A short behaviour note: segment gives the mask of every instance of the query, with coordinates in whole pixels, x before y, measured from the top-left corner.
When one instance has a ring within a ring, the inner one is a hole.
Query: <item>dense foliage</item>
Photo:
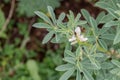
[[[120,0],[0,0],[0,80],[120,80]],[[86,9],[80,9],[80,13],[77,13],[79,8],[85,8]],[[98,10],[93,10],[96,8]],[[69,9],[71,11],[66,11]],[[37,16],[41,18],[37,18]]]
[[[87,10],[83,9],[82,8],[81,12],[86,21],[80,20],[81,15],[79,12],[75,18],[74,14],[71,10],[67,16],[68,22],[63,21],[65,17],[66,13],[61,13],[57,20],[56,17],[52,8],[53,7],[48,6],[48,10],[50,17],[49,19],[43,12],[36,11],[35,13],[46,22],[42,23],[43,22],[37,23],[36,23],[32,26],[39,28],[46,28],[49,33],[44,37],[43,42],[44,43],[48,43],[46,42],[51,41],[53,43],[65,43],[66,47],[64,51],[64,56],[63,61],[64,59],[65,63],[57,67],[56,70],[61,71],[65,71],[63,75],[61,76],[59,80],[67,80],[72,76],[73,79],[80,80],[120,80],[120,0],[100,0],[94,5],[105,10],[107,10],[102,12],[95,18],[92,17]]]

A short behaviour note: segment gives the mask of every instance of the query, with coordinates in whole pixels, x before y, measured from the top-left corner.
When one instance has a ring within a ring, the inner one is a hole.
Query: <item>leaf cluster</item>
[[[53,43],[65,43],[66,45],[66,47],[64,51],[64,56],[63,60],[65,61],[65,64],[63,64],[57,67],[56,70],[61,71],[65,71],[65,73],[61,76],[59,80],[68,80],[71,76],[74,77],[76,76],[75,80],[119,80],[120,78],[120,68],[119,70],[120,61],[119,63],[120,57],[120,45],[120,26],[119,22],[120,18],[119,12],[120,8],[120,4],[119,6],[120,1],[118,0],[109,0],[111,1],[105,0],[99,0],[95,5],[106,10],[108,12],[107,13],[103,11],[95,18],[92,17],[87,10],[83,9],[81,11],[82,14],[85,19],[86,20],[82,20],[80,19],[81,15],[79,12],[76,16],[76,18],[71,10],[67,16],[68,21],[63,21],[66,15],[65,13],[61,13],[59,17],[57,19],[52,8],[53,7],[48,6],[48,11],[50,15],[50,18],[49,18],[42,12],[37,11],[34,13],[46,22],[42,23],[35,23],[33,26],[37,28],[46,28],[48,32],[48,34],[44,37],[43,42],[43,43],[47,43],[49,41]],[[84,34],[87,38],[88,36],[88,41],[84,42],[78,41],[77,44],[71,45],[70,44],[69,40],[71,37],[71,36],[75,34],[75,31],[74,31],[78,26],[82,29],[86,30],[85,31],[81,33]],[[101,28],[97,27],[102,24]]]

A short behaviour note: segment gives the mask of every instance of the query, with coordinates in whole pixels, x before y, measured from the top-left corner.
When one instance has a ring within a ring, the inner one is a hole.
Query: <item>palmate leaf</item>
[[[72,29],[73,29],[78,26],[80,26],[87,23],[85,22],[87,21],[84,21],[80,20],[81,14],[79,13],[75,16],[77,17],[75,17],[73,12],[71,11],[69,11],[69,15],[67,15],[67,17],[69,21],[67,24],[68,27]]]
[[[101,65],[100,64],[97,60],[92,57],[89,58],[91,62],[96,68],[96,69],[100,70],[98,69],[101,69]]]
[[[65,27],[62,21],[63,21],[65,17],[65,13],[61,13],[57,21],[53,8],[50,6],[46,7],[48,8],[48,12],[50,16],[50,18],[45,14],[44,13],[39,11],[35,11],[35,14],[45,21],[44,23],[42,22],[33,24],[33,27],[40,28],[47,28],[48,33],[49,32],[45,37],[43,40],[43,44],[47,43],[51,38],[51,42],[54,43],[60,43],[64,42],[66,38],[61,40],[61,38],[66,37],[62,35],[64,34],[60,34],[60,32],[63,32],[63,29],[58,29],[60,28],[64,28],[62,27],[66,28]],[[55,36],[52,38],[53,33]],[[61,22],[58,22],[59,21]],[[64,33],[65,35],[65,32]]]
[[[113,17],[118,18],[119,16],[115,14],[115,11],[119,9],[117,5],[117,3],[120,3],[120,1],[118,0],[102,0],[100,1],[95,4],[96,6],[106,10],[109,12],[107,13],[110,13]]]
[[[98,70],[101,68],[100,63],[94,58],[97,57],[98,55],[97,56],[92,53],[96,52],[94,50],[96,50],[97,47],[96,46],[95,44],[90,50],[90,51],[88,49],[84,47],[84,49],[86,53],[85,54],[88,58],[90,60],[91,64],[93,64],[95,66],[95,69],[98,69]],[[96,54],[97,54],[97,53]],[[90,64],[89,64],[90,65]],[[92,65],[91,66],[92,66]]]
[[[17,0],[19,1],[17,10],[20,15],[24,15],[24,14],[29,17],[30,17],[34,16],[34,11],[36,11],[41,10],[39,11],[47,12],[47,6],[53,6],[51,7],[55,8],[60,6],[60,0]]]

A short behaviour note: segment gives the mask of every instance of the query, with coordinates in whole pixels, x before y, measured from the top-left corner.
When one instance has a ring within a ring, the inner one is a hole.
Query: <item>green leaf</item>
[[[67,42],[65,48],[64,53],[64,57],[68,57],[68,53],[67,55],[66,53],[67,50],[71,51],[72,47],[71,47],[69,42]]]
[[[96,6],[98,6],[99,7],[107,10],[107,8],[110,8],[115,10],[118,9],[117,4],[118,2],[119,4],[119,0],[108,0],[110,1],[106,0],[102,0],[98,2],[97,1]]]
[[[31,73],[32,69],[34,69],[33,72],[34,73],[38,72],[38,67],[35,61],[33,60],[28,60],[26,64],[28,71],[29,69]]]
[[[34,26],[32,27],[41,28],[53,28],[49,25],[44,23],[36,23],[32,25]]]
[[[44,38],[42,42],[44,44],[48,42],[52,37],[54,33],[53,31],[50,31]]]
[[[101,14],[100,12],[96,19],[96,21],[98,24],[101,23],[102,20],[105,16],[105,12],[101,12]]]
[[[96,53],[91,56],[98,57],[104,57],[104,54],[102,53]]]
[[[0,38],[4,38],[5,40],[7,38],[7,34],[5,32],[1,32],[3,33],[0,33]]]
[[[98,32],[97,24],[96,20],[92,17],[90,17],[90,24],[93,29],[93,31],[95,34],[96,36]]]
[[[52,20],[55,25],[56,23],[56,19],[53,8],[50,6],[46,7],[48,8],[48,11]]]
[[[76,24],[79,20],[81,16],[81,15],[82,14],[78,13],[74,21],[74,24]]]
[[[113,17],[118,18],[118,17],[115,13],[116,10],[118,10],[117,3],[119,3],[119,0],[113,0],[115,1],[111,0],[109,1],[103,0],[105,1],[100,1],[96,3],[96,7],[97,6],[106,10],[110,13]]]
[[[88,48],[84,46],[84,47],[85,52],[88,56],[89,52]]]
[[[70,28],[76,27],[74,23],[74,21],[75,17],[73,12],[71,11],[69,11],[69,15],[67,15],[67,17],[69,21],[67,24],[67,26],[72,27]]]
[[[81,80],[81,75],[79,70],[77,70],[76,79],[77,80]]]
[[[55,68],[57,69],[54,70],[61,71],[65,71],[73,68],[74,66],[71,64],[63,64],[65,65],[61,65]]]
[[[71,57],[65,57],[63,60],[69,63],[74,64],[75,64],[75,60],[76,62],[75,58]]]
[[[107,10],[114,18],[118,19],[119,17],[116,13],[115,15],[115,10],[111,8],[107,8]]]
[[[79,46],[76,51],[76,56],[82,55],[81,54],[81,50],[80,46]]]
[[[112,64],[109,62],[104,62],[101,64],[101,68],[104,69],[109,69],[113,68],[113,64]]]
[[[107,27],[103,26],[102,29],[100,29],[98,33],[100,34],[98,35],[101,35],[108,31],[110,28],[111,27]]]
[[[115,17],[111,16],[111,14],[106,14],[108,15],[103,16],[100,21],[100,23],[106,23],[113,20],[114,18]]]
[[[89,58],[91,62],[96,68],[96,69],[100,70],[98,69],[101,69],[100,63],[95,59],[93,58],[95,57],[89,57]]]
[[[87,21],[80,20],[77,24],[78,25],[83,25],[87,23]]]
[[[61,34],[57,34],[56,32],[55,37],[56,42],[60,42],[61,36]]]
[[[65,17],[65,13],[63,11],[59,16],[57,22],[57,23],[61,23],[64,19]]]
[[[120,62],[116,60],[112,60],[112,63],[118,67],[120,68]]]
[[[73,57],[75,57],[74,53],[73,53],[69,50],[65,50],[65,52],[68,56]]]
[[[85,80],[94,80],[90,73],[85,69],[83,69],[83,73],[85,78],[87,79]]]
[[[119,25],[119,21],[110,21],[104,25],[104,27],[108,27],[117,26]]]
[[[120,10],[118,10],[114,12],[116,13],[116,14],[120,16]]]
[[[99,37],[103,39],[114,40],[115,35],[113,34],[104,34]]]
[[[53,37],[51,41],[52,43],[61,43],[64,42],[66,40],[62,39],[63,38],[63,35],[62,34],[57,34],[57,33],[55,33],[55,37]],[[61,40],[62,39],[62,40]]]
[[[94,44],[92,48],[90,49],[90,53],[88,54],[91,54],[95,52],[97,48],[97,44]]]
[[[111,70],[110,73],[114,74],[118,74],[120,72],[120,68],[115,68]]]
[[[2,28],[5,22],[5,17],[3,12],[0,8],[0,30]]]
[[[74,17],[75,19],[74,14],[70,9],[69,14],[70,14],[69,17],[71,21],[74,21]],[[67,14],[67,16],[68,16],[68,15]]]
[[[105,1],[100,1],[98,2],[94,5],[104,9],[109,8],[111,6],[109,4],[104,2]]]
[[[90,18],[89,20],[90,15],[88,11],[84,9],[82,9],[81,12],[84,17],[87,21],[89,24],[90,22]]]
[[[99,68],[98,68],[93,64],[89,62],[86,62],[82,63],[82,65],[85,69],[94,70],[99,70]]]
[[[37,63],[33,60],[28,60],[26,64],[28,70],[30,74],[34,80],[41,80],[41,78],[38,73],[39,70],[38,69]]]
[[[41,18],[46,22],[52,25],[52,23],[50,19],[43,13],[38,11],[35,11],[35,14]]]
[[[71,69],[70,69],[63,74],[60,78],[59,80],[68,80],[70,77],[70,75],[71,77],[75,70],[74,68]]]
[[[95,45],[96,47],[96,44],[92,47],[92,51],[90,51],[86,48],[83,49],[85,50],[87,54],[86,55],[89,59],[92,64],[96,67],[95,70],[97,68],[98,69],[102,68],[101,67],[99,63],[95,58],[94,53],[92,56],[92,54],[96,48]],[[91,50],[91,49],[90,48],[90,50]],[[97,53],[96,52],[96,54],[97,54]]]
[[[106,50],[108,49],[107,45],[104,40],[100,39],[98,39],[98,41],[101,47]]]
[[[120,27],[117,31],[117,33],[114,40],[113,44],[116,44],[120,42]]]

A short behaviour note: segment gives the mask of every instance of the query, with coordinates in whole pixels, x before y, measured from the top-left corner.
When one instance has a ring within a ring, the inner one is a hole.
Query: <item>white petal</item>
[[[87,41],[88,39],[89,38],[84,38],[84,35],[80,35],[79,38],[80,41]]]
[[[75,33],[78,35],[82,34],[81,33],[81,31],[80,27],[78,27],[75,29]]]
[[[81,35],[79,37],[80,41],[82,41],[84,37],[85,36]]]
[[[73,35],[72,38],[69,39],[69,42],[75,41],[76,39],[75,35]]]
[[[77,41],[73,41],[72,43],[71,41],[71,45],[73,45],[77,43]]]
[[[87,41],[88,39],[89,38],[84,38],[83,41]]]

